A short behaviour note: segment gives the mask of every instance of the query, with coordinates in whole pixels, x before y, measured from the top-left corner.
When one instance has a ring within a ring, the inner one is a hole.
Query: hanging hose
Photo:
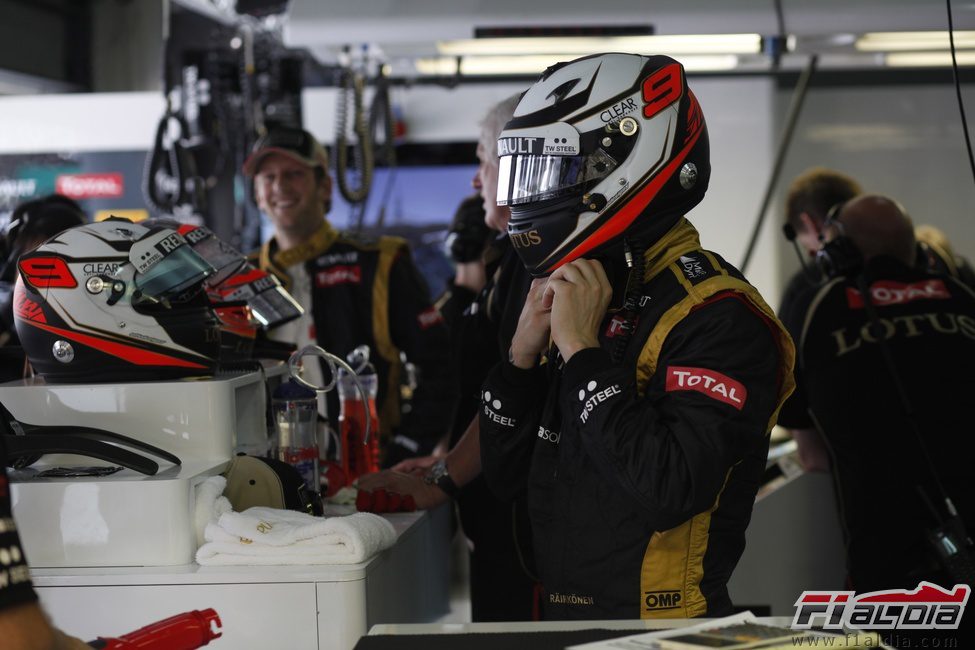
[[[340,88],[336,116],[336,174],[340,193],[347,202],[354,204],[363,203],[368,196],[372,179],[374,165],[372,143],[363,105],[364,80],[362,76],[349,68],[341,72]],[[348,169],[348,153],[350,146],[347,135],[348,107],[350,96],[353,103],[353,130],[358,138],[354,154],[354,168],[359,174],[359,187],[352,188],[347,177]]]
[[[153,148],[147,156],[144,168],[142,189],[147,204],[157,213],[171,214],[176,206],[182,204],[190,204],[196,210],[202,210],[205,200],[205,188],[202,179],[198,178],[193,157],[180,145],[180,140],[186,131],[186,126],[182,119],[167,108],[157,127],[153,143]],[[164,143],[171,121],[175,121],[181,131],[168,147]]]
[[[389,79],[384,70],[384,66],[380,66],[375,82],[375,92],[370,106],[369,117],[369,132],[374,141],[375,161],[388,167],[395,167],[396,162],[395,141],[395,126],[389,92]]]
[[[344,360],[316,345],[311,344],[303,347],[294,352],[288,360],[289,375],[299,384],[318,393],[325,393],[335,388],[339,379],[338,368],[341,368],[347,372],[365,404],[370,397],[362,385],[355,370]],[[299,365],[300,360],[307,355],[317,356],[324,360],[331,374],[331,380],[321,387],[310,383],[301,377]],[[371,413],[369,408],[364,408],[365,426],[363,444],[368,444],[373,425]]]
[[[746,249],[740,268],[741,272],[745,273],[748,267],[753,253],[784,162],[798,118],[802,108],[810,80],[817,66],[818,56],[813,54],[809,60],[807,65],[799,79],[792,101],[771,173],[757,218]]]

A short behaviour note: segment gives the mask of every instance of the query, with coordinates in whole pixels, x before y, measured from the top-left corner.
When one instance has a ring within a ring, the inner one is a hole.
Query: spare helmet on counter
[[[220,323],[205,294],[205,282],[216,270],[192,248],[181,234],[172,228],[114,218],[73,228],[60,233],[20,259],[14,302],[15,327],[34,371],[50,382],[148,381],[213,374],[220,357]]]

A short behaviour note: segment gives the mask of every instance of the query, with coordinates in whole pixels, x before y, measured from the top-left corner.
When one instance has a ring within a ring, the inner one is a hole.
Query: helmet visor
[[[269,329],[301,316],[305,311],[282,286],[275,277],[246,263],[243,269],[219,285],[209,287],[210,301],[221,303],[231,301],[245,301],[250,308],[251,314],[261,327]]]
[[[228,244],[211,233],[210,236],[192,244],[193,250],[207,261],[216,271],[208,280],[208,284],[212,286],[218,284],[238,271],[246,263],[246,258],[239,252]]]
[[[135,275],[135,286],[144,294],[159,299],[174,297],[198,283],[214,272],[213,267],[188,246],[183,245],[170,252],[163,258],[144,271]]]
[[[248,303],[255,318],[266,328],[272,328],[301,316],[304,311],[291,295],[281,287],[273,287],[262,292],[249,299]]]
[[[593,154],[580,156],[534,155],[520,154],[504,156],[499,159],[499,168],[497,204],[503,206],[517,205],[546,200],[582,191],[583,187],[607,176],[617,165],[616,161],[604,151],[598,150]]]

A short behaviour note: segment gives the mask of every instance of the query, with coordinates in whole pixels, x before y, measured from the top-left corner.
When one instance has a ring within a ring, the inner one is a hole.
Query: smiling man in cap
[[[332,185],[325,148],[307,131],[297,128],[275,127],[256,143],[242,170],[253,181],[255,201],[274,225],[274,235],[256,255],[260,268],[275,274],[306,309],[306,315],[271,332],[272,337],[302,346],[312,342],[343,358],[354,348],[366,343],[379,377],[377,404],[380,418],[382,464],[387,466],[411,456],[428,454],[446,431],[453,399],[447,374],[447,331],[439,314],[431,304],[426,286],[415,266],[405,239],[390,237],[368,239],[338,232],[325,217],[331,206]],[[399,389],[403,373],[402,352],[417,367],[421,381],[413,393],[409,413],[402,412]],[[328,394],[327,415],[335,421],[338,415],[338,400],[334,391]],[[321,385],[321,367],[306,363],[307,380]]]

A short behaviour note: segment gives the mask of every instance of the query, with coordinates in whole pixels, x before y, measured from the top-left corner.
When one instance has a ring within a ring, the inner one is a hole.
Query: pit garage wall
[[[704,109],[711,140],[713,172],[710,189],[703,203],[690,214],[701,230],[703,243],[736,264],[743,254],[768,173],[775,131],[771,127],[774,89],[770,79],[756,78],[700,78],[691,82]],[[141,166],[124,170],[86,169],[83,152],[146,152],[163,109],[162,94],[148,92],[0,97],[0,170],[4,169],[3,158],[12,154],[42,153],[73,160],[75,173],[124,171],[124,205],[102,198],[102,203],[85,205],[89,211],[104,208],[141,208]],[[399,104],[407,122],[409,142],[475,141],[484,112],[493,104],[524,89],[525,85],[469,84],[450,89],[425,85],[393,89],[393,101]],[[307,127],[326,143],[334,141],[335,90],[315,88],[304,91],[304,111]],[[760,242],[749,277],[771,299],[779,290],[777,251],[774,229],[770,225]],[[13,178],[0,176],[0,203],[28,198],[9,194],[25,188]],[[33,196],[54,191],[54,178],[36,185]],[[445,190],[463,197],[469,187]]]
[[[944,228],[961,253],[975,257],[975,219],[970,210],[975,193],[951,86],[924,83],[915,85],[814,87],[810,90],[777,191],[748,274],[772,306],[777,307],[784,277],[798,266],[795,254],[778,233],[786,184],[793,176],[812,165],[828,165],[857,176],[868,191],[887,193],[903,202],[918,220]],[[774,148],[791,98],[790,88],[778,89],[770,77],[703,77],[690,80],[705,112],[711,142],[713,171],[710,189],[703,203],[692,211],[691,218],[701,231],[703,244],[723,254],[731,263],[740,264],[770,172]],[[0,97],[0,162],[11,154],[111,152],[141,155],[147,150],[164,105],[160,93],[136,93]],[[836,525],[821,508],[833,503],[828,480],[812,479],[784,489],[765,506],[758,504],[738,584],[767,585],[763,593],[741,593],[746,604],[772,605],[775,613],[791,614],[789,599],[808,588],[829,588],[779,574],[789,584],[780,584],[765,558],[811,558],[818,554],[824,535],[836,539]],[[450,89],[428,86],[396,87],[392,95],[407,120],[409,142],[472,141],[478,133],[478,123],[488,106],[524,89],[517,85],[470,85]],[[335,92],[329,89],[308,89],[303,96],[307,127],[326,143],[333,141]],[[141,168],[127,170],[126,183],[136,187],[141,180]],[[6,178],[0,177],[0,188],[11,186]],[[796,533],[782,536],[783,526]]]

